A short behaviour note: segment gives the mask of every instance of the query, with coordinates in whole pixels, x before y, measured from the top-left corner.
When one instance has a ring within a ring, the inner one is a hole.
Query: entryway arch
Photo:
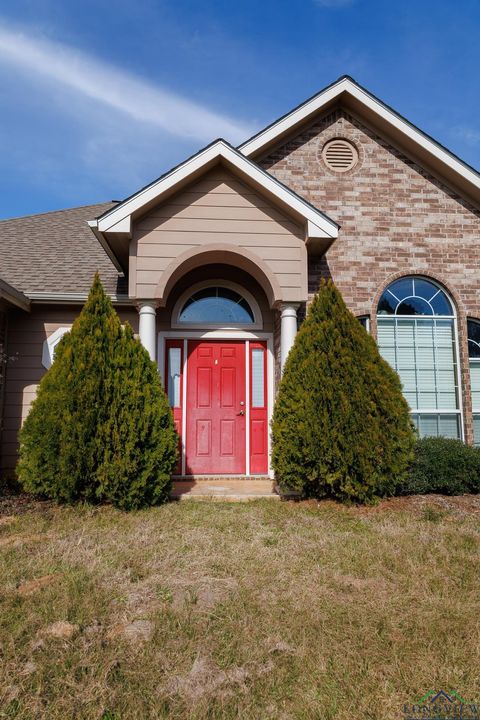
[[[269,426],[274,396],[274,350],[273,345],[274,313],[259,282],[243,269],[223,263],[202,265],[182,275],[170,292],[165,309],[159,309],[158,360],[181,442],[181,460],[176,473],[181,476],[217,475],[262,476],[269,474]],[[186,314],[186,322],[182,322],[181,314],[189,309],[195,312]]]
[[[181,277],[192,270],[206,265],[219,263],[232,266],[245,271],[257,281],[264,291],[271,308],[278,306],[284,299],[284,292],[274,273],[262,259],[251,251],[244,248],[238,249],[226,244],[218,243],[189,249],[172,260],[160,277],[156,289],[155,295],[159,306],[165,306],[172,290]]]

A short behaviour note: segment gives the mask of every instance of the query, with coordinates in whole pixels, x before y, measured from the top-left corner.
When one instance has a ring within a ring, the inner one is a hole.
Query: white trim
[[[380,317],[392,316],[397,317],[408,317],[406,318],[418,317],[456,318],[456,312],[455,305],[451,297],[446,288],[442,286],[439,282],[428,276],[415,274],[413,275],[406,275],[392,281],[383,291],[380,300],[387,291],[396,301],[395,311],[391,313],[376,314]],[[429,305],[432,311],[432,315],[424,314],[417,314],[413,315],[403,314],[398,314],[397,311],[400,306],[405,301],[413,298],[417,298],[423,301]],[[430,302],[442,292],[446,297],[454,313],[446,316],[435,312]],[[437,288],[437,292],[428,300],[416,292],[415,283],[416,280],[422,280],[429,284],[433,285]],[[404,280],[412,280],[412,285],[413,295],[403,295],[399,297],[390,289],[393,284]]]
[[[370,316],[367,314],[360,314],[362,315],[357,315],[355,316],[358,321],[362,324],[361,321],[365,319],[365,323],[364,328],[366,332],[370,334]]]
[[[118,259],[110,246],[102,234],[94,224],[93,226],[89,220],[88,223],[96,237],[99,242],[105,251],[119,273],[123,273],[124,271]]]
[[[251,373],[250,368],[250,341],[246,339],[245,344],[245,424],[245,463],[246,475],[250,476],[250,395],[250,377]]]
[[[403,118],[350,78],[344,77],[315,96],[249,140],[239,146],[238,150],[248,157],[259,153],[293,130],[297,126],[307,121],[329,104],[336,100],[343,94],[353,99],[380,118],[391,128],[401,133],[404,137],[413,142],[473,186],[477,192],[480,188],[480,175]]]
[[[160,202],[163,196],[192,175],[208,169],[221,160],[264,190],[271,194],[295,213],[308,221],[309,232],[315,232],[314,237],[318,237],[334,239],[338,237],[338,224],[312,206],[295,193],[252,162],[223,140],[218,140],[159,179],[112,209],[100,218],[87,222],[94,232],[130,234],[131,224],[129,220],[133,214],[154,202]]]
[[[24,293],[31,301],[41,302],[45,302],[80,303],[84,303],[88,297],[88,293],[65,293],[43,292]],[[128,295],[107,294],[107,295],[114,303],[118,303],[131,305],[134,301],[130,299]]]
[[[252,294],[242,286],[233,282],[227,281],[220,279],[213,279],[200,282],[192,286],[183,293],[175,304],[172,313],[172,320],[171,325],[172,329],[199,329],[206,330],[217,329],[226,330],[237,329],[260,330],[263,328],[263,320],[260,308],[256,300]],[[254,322],[251,324],[237,323],[233,323],[229,326],[220,326],[219,324],[197,323],[183,323],[178,320],[180,314],[186,301],[194,294],[198,291],[210,287],[220,287],[235,291],[247,301],[254,315]]]
[[[266,332],[251,332],[239,330],[226,331],[222,330],[192,331],[170,330],[158,332],[157,357],[157,365],[162,379],[164,382],[165,364],[165,354],[166,340],[175,339],[184,340],[184,354],[182,412],[182,475],[185,476],[186,467],[185,448],[186,429],[187,367],[187,343],[189,339],[197,339],[212,340],[216,339],[231,340],[253,340],[266,341],[267,347],[267,390],[268,440],[268,477],[273,478],[273,470],[271,464],[271,420],[273,413],[273,407],[275,383],[274,368],[273,333]],[[247,396],[246,403],[249,407],[251,397]],[[249,358],[246,357],[246,366],[249,367]],[[250,430],[247,425],[247,436]]]
[[[182,446],[182,454],[181,463],[182,475],[185,476],[186,472],[186,443],[187,421],[187,405],[186,401],[187,395],[187,366],[188,344],[188,339],[183,339],[183,371],[182,386],[183,384],[182,393],[182,438],[181,442]],[[165,353],[165,342],[163,346]],[[165,367],[165,362],[162,366]]]
[[[268,378],[267,387],[267,407],[268,429],[268,474],[270,478],[274,479],[274,472],[271,464],[272,444],[272,423],[275,394],[275,362],[273,344],[273,335],[271,335],[267,340],[267,374]]]
[[[42,364],[44,368],[49,369],[53,363],[55,351],[57,345],[65,334],[71,330],[71,326],[58,327],[43,343],[42,350]]]
[[[455,343],[455,352],[456,368],[458,379],[458,386],[460,421],[460,426],[461,440],[465,440],[464,416],[463,401],[462,371],[459,343],[458,323],[456,314],[453,319]],[[456,309],[452,300],[447,294],[455,313],[456,313]]]

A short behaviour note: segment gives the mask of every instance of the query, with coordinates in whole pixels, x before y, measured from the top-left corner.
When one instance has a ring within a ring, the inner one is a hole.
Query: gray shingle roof
[[[39,292],[66,293],[88,293],[94,274],[98,269],[107,294],[127,294],[126,278],[120,275],[87,223],[116,204],[110,202],[0,221],[0,277],[20,291],[27,294]]]

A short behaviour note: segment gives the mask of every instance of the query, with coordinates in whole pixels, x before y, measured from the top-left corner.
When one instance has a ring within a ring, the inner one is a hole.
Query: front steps
[[[171,495],[172,499],[181,500],[192,499],[196,500],[245,501],[262,498],[278,500],[279,496],[275,491],[275,483],[271,478],[260,476],[215,476],[209,477],[202,476],[198,477],[189,477],[175,478]]]

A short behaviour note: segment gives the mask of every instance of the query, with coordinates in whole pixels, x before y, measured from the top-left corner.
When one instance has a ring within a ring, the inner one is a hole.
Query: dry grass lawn
[[[46,503],[4,504],[0,527],[0,717],[27,720],[119,720],[235,718],[250,719],[400,719],[404,702],[419,698],[431,689],[455,689],[468,700],[480,699],[479,667],[479,536],[480,498],[391,500],[371,509],[344,508],[334,504],[254,502],[241,504],[188,502],[127,514],[108,508],[59,508]]]

